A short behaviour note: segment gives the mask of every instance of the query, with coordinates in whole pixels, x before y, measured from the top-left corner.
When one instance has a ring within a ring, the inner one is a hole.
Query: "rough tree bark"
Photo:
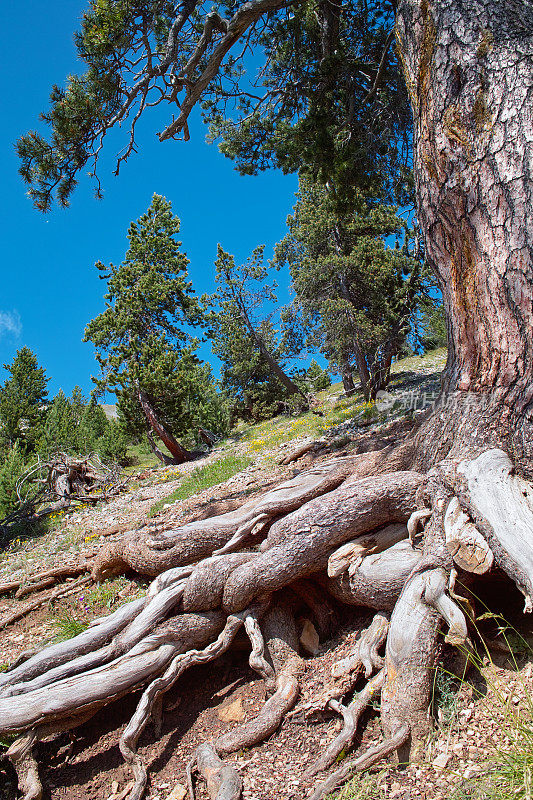
[[[444,299],[448,329],[449,351],[441,403],[419,439],[425,465],[463,449],[505,444],[521,468],[531,474],[531,417],[533,397],[533,298],[532,249],[533,213],[531,175],[533,147],[530,98],[533,87],[533,3],[497,0],[404,0],[398,5],[397,42],[413,107],[415,168],[418,214],[427,256],[436,274]]]
[[[176,440],[159,419],[147,395],[140,387],[138,390],[138,398],[149,427],[148,434],[148,438],[154,454],[166,465],[173,464],[180,464],[192,459],[193,455]],[[157,447],[154,437],[154,433],[160,438],[171,454],[172,458],[170,458]]]
[[[311,800],[321,800],[354,771],[364,769],[397,750],[401,758],[418,751],[427,732],[430,678],[439,654],[438,633],[443,626],[449,643],[469,648],[468,623],[453,590],[455,575],[470,582],[497,565],[524,595],[526,612],[533,608],[533,488],[531,484],[533,373],[533,306],[531,178],[533,170],[530,100],[533,89],[533,2],[512,0],[399,0],[396,37],[413,106],[418,212],[427,254],[438,277],[446,303],[450,345],[442,395],[436,407],[405,446],[331,462],[302,475],[231,514],[185,526],[144,542],[129,539],[97,559],[95,574],[127,566],[156,576],[146,597],[125,606],[71,640],[48,647],[0,676],[0,735],[19,737],[8,750],[26,800],[41,797],[33,747],[40,738],[80,724],[114,699],[144,687],[136,712],[121,737],[121,750],[135,777],[132,800],[141,798],[148,776],[135,747],[161,697],[187,669],[225,653],[242,627],[251,639],[250,663],[273,693],[255,721],[198,748],[195,762],[211,797],[239,799],[242,785],[237,772],[221,758],[272,733],[297,698],[301,670],[294,625],[298,603],[306,601],[310,611],[324,591],[335,601],[391,612],[390,622],[379,612],[351,655],[335,666],[334,676],[344,675],[343,687],[327,689],[316,702],[342,714],[343,728],[308,774],[329,768],[342,748],[351,746],[358,720],[373,694],[381,690],[383,741],[344,763],[311,792]],[[370,682],[346,705],[339,699],[354,687],[361,668]]]

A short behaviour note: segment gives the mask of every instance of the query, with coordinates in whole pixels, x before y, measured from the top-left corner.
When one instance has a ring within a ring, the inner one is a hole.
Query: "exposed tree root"
[[[331,549],[356,536],[392,521],[406,521],[414,504],[416,491],[424,479],[419,473],[397,472],[374,478],[366,478],[350,482],[329,493],[326,499],[318,498],[307,503],[303,507],[275,523],[268,533],[265,551],[249,562],[235,569],[226,582],[223,597],[223,607],[230,611],[238,611],[250,604],[250,598],[266,593],[271,593],[293,581],[325,569]]]
[[[237,535],[239,544],[250,534],[259,521],[263,524],[269,520],[298,508],[309,500],[338,486],[351,474],[358,457],[349,457],[324,463],[311,470],[283,483],[256,500],[247,503],[235,510],[213,518],[192,522],[174,530],[169,530],[144,540],[142,529],[118,542],[106,546],[100,551],[93,568],[93,577],[98,580],[121,571],[132,569],[142,574],[156,575],[169,568],[195,562],[210,555],[221,548]]]
[[[205,743],[196,748],[195,761],[198,771],[206,783],[209,796],[211,800],[240,800],[242,793],[242,780],[237,770],[233,767],[224,763],[217,754],[213,746],[209,743]],[[189,790],[192,800],[194,800],[194,792],[191,779],[189,777]]]
[[[370,748],[362,755],[355,759],[348,761],[341,767],[333,773],[324,781],[319,784],[309,797],[309,800],[321,800],[345,782],[354,772],[361,771],[369,768],[392,753],[400,749],[408,739],[409,733],[409,727],[405,726],[398,729],[394,735],[374,747]]]
[[[503,450],[494,449],[485,452],[476,459],[459,463],[451,483],[458,488],[457,495],[462,506],[471,516],[477,528],[489,544],[498,564],[516,584],[525,597],[525,612],[533,611],[533,549],[531,545],[531,532],[533,528],[533,488],[529,482],[514,474],[513,462]]]
[[[283,465],[287,465],[297,460],[309,452],[315,452],[327,446],[329,442],[326,438],[316,440],[306,440],[279,460],[279,464]]]
[[[314,498],[327,494],[347,480],[353,481],[379,470],[382,474],[404,468],[411,451],[405,448],[384,448],[384,450],[343,457],[324,462],[268,491],[260,498],[245,504],[233,511],[205,520],[198,520],[173,530],[167,530],[159,534],[144,536],[142,529],[102,548],[93,565],[93,576],[96,581],[129,570],[133,570],[145,575],[154,576],[173,567],[192,563],[222,550],[231,541],[234,548],[252,540],[251,535],[257,525],[261,525],[259,534],[267,529],[270,522],[300,508]]]
[[[30,734],[16,740],[8,749],[6,754],[16,771],[20,790],[24,795],[23,800],[41,800],[43,792],[43,788],[38,773],[38,766],[33,754],[32,749],[36,739],[35,734]]]
[[[26,616],[32,611],[41,606],[58,598],[91,582],[91,577],[84,577],[73,582],[69,583],[30,602],[10,614],[0,621],[0,630],[10,625]]]
[[[371,625],[360,636],[353,653],[333,666],[333,684],[304,706],[307,713],[329,707],[342,715],[345,727],[307,773],[314,774],[329,767],[343,750],[351,748],[363,710],[380,689],[383,742],[344,764],[313,792],[313,800],[324,797],[355,770],[364,769],[396,750],[401,761],[415,756],[429,728],[428,707],[433,674],[439,652],[439,630],[445,621],[447,641],[464,649],[469,647],[466,619],[456,601],[452,583],[458,569],[473,576],[490,570],[492,556],[530,599],[533,547],[529,540],[533,522],[533,489],[512,473],[509,459],[500,451],[491,451],[469,462],[445,463],[426,476],[416,472],[391,469],[399,459],[381,452],[336,460],[289,481],[247,507],[158,537],[150,552],[162,554],[162,562],[153,561],[156,572],[169,554],[174,565],[154,578],[146,597],[127,604],[74,638],[44,649],[0,676],[0,734],[20,736],[9,750],[26,800],[38,799],[41,789],[31,750],[35,741],[83,723],[109,703],[137,689],[143,690],[137,709],[121,737],[120,748],[136,777],[129,800],[140,800],[147,781],[146,769],[137,752],[138,739],[151,718],[157,718],[162,696],[189,667],[214,660],[229,649],[239,629],[244,626],[251,643],[250,666],[260,674],[271,694],[258,715],[197,749],[195,763],[212,799],[235,800],[241,796],[242,778],[220,758],[241,748],[255,745],[274,733],[297,701],[302,667],[295,613],[300,614],[302,601],[311,609],[322,632],[332,629],[334,601],[378,610]],[[368,681],[348,703],[342,699],[353,689],[363,670]],[[38,601],[45,602],[88,580],[85,576]],[[427,520],[419,546],[417,528],[422,520]],[[380,469],[379,477],[366,477],[367,469]],[[192,565],[202,551],[207,557]],[[256,547],[241,553],[243,545]],[[385,658],[378,652],[385,643]],[[147,550],[136,551],[145,559]]]
[[[156,678],[144,692],[133,716],[120,739],[120,750],[125,759],[133,768],[135,784],[130,795],[130,800],[140,800],[143,795],[147,779],[146,769],[136,751],[138,739],[150,719],[155,703],[162,694],[170,689],[184,672],[192,666],[208,662],[215,659],[228,649],[242,624],[248,612],[242,614],[228,617],[224,628],[216,640],[201,651],[193,649],[175,656],[161,677]]]
[[[44,582],[51,580],[50,586],[59,580],[68,577],[75,577],[89,571],[90,567],[88,564],[82,564],[55,568],[50,570],[32,575],[30,579],[26,577],[18,580],[6,582],[0,585],[0,595],[15,591],[15,596],[19,598],[31,592],[38,591],[45,587]]]
[[[356,696],[349,705],[345,706],[333,698],[329,702],[329,706],[343,716],[344,723],[343,728],[339,734],[330,744],[324,752],[308,771],[307,775],[312,776],[330,767],[336,760],[343,750],[348,750],[352,745],[356,735],[358,722],[363,712],[372,700],[375,693],[381,691],[385,678],[385,671],[383,668]]]
[[[363,666],[365,678],[369,678],[375,669],[381,669],[383,665],[383,660],[377,651],[386,641],[389,625],[388,617],[383,614],[376,614],[370,626],[362,632],[358,640],[353,654],[333,665],[332,670],[332,676],[339,677],[356,672]]]
[[[214,745],[219,755],[226,755],[236,751],[262,742],[276,731],[282,721],[295,704],[299,694],[299,675],[304,664],[298,654],[298,638],[293,615],[287,606],[273,608],[266,616],[264,626],[267,639],[267,647],[275,678],[274,693],[265,703],[259,714],[253,719],[217,738]],[[261,660],[261,641],[256,640],[254,659],[258,655]],[[266,669],[267,679],[267,686],[272,686],[272,680]]]

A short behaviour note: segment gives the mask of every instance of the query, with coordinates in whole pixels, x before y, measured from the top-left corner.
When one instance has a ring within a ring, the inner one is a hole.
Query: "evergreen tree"
[[[251,174],[274,164],[287,172],[305,170],[322,179],[331,179],[349,198],[353,184],[365,189],[371,179],[387,193],[395,193],[409,158],[409,137],[412,127],[408,96],[394,45],[393,28],[395,4],[381,0],[358,0],[342,5],[308,0],[292,4],[288,13],[286,2],[257,3],[243,13],[238,3],[195,3],[185,7],[175,21],[175,5],[155,0],[92,2],[75,39],[80,59],[88,65],[85,75],[70,77],[66,89],[53,86],[50,111],[43,116],[52,133],[50,143],[33,131],[18,141],[22,177],[30,184],[30,193],[37,207],[47,211],[54,196],[65,205],[76,184],[77,174],[91,160],[94,174],[103,136],[130,117],[130,138],[118,159],[117,167],[135,151],[135,106],[143,94],[138,113],[149,115],[153,106],[170,103],[173,110],[179,93],[179,111],[159,134],[161,140],[188,134],[187,117],[197,101],[202,103],[204,117],[211,126],[211,137],[222,136],[222,151],[236,160],[240,171]],[[247,46],[241,56],[229,52],[233,42],[220,40],[235,13],[232,24],[238,36],[246,36]],[[246,90],[241,92],[238,83],[249,65],[242,55],[250,50],[261,53],[265,64],[257,77],[255,57],[249,61],[254,73],[245,76]],[[140,84],[129,66],[138,58]],[[212,80],[203,77],[207,63]]]
[[[310,386],[310,391],[315,392],[328,388],[331,384],[331,377],[328,371],[321,368],[316,360],[312,359],[309,367],[305,373],[305,382]]]
[[[63,452],[69,454],[79,453],[78,440],[78,426],[72,402],[65,395],[61,389],[53,400],[47,410],[43,433],[39,445],[39,450],[45,457],[52,453]]]
[[[219,435],[225,434],[228,429],[228,414],[227,403],[218,391],[209,365],[200,362],[192,350],[183,349],[180,354],[176,354],[173,368],[170,358],[165,359],[169,367],[168,373],[158,376],[158,386],[157,407],[159,418],[174,431],[178,432],[182,441],[187,448],[198,443],[198,428],[205,428]],[[140,440],[147,431],[146,416],[137,398],[126,391],[118,393],[117,411],[124,431],[130,438]],[[154,449],[153,434],[148,430],[148,439]]]
[[[108,428],[109,422],[102,407],[97,402],[95,398],[91,397],[89,403],[84,407],[79,429],[78,438],[78,446],[81,453],[88,453],[96,451],[98,441],[105,435]]]
[[[355,211],[348,214],[339,214],[327,189],[317,184],[302,179],[294,212],[288,219],[289,232],[276,249],[276,261],[289,264],[295,296],[295,308],[302,315],[301,326],[308,329],[307,343],[319,343],[333,370],[344,376],[357,369],[365,397],[372,398],[388,384],[392,359],[400,350],[421,307],[432,303],[429,293],[430,283],[421,260],[409,247],[410,233],[394,207],[381,204],[373,205],[360,194],[353,202]],[[390,247],[387,242],[388,237],[395,237],[397,247]],[[287,322],[294,323],[294,310]]]
[[[265,304],[277,304],[276,283],[267,284],[268,270],[264,262],[263,246],[256,248],[244,264],[236,265],[234,257],[219,246],[215,268],[217,291],[207,299],[215,310],[211,312],[209,334],[213,344],[213,351],[223,362],[222,385],[236,403],[234,409],[237,413],[256,419],[268,417],[280,411],[285,400],[292,396],[300,396],[303,403],[307,402],[302,388],[287,371],[284,361],[289,352],[279,341],[270,317],[264,318]]]
[[[44,422],[48,379],[43,368],[38,365],[36,355],[27,347],[22,347],[17,353],[12,363],[4,366],[10,376],[0,388],[0,440],[4,449],[8,449],[17,445],[23,453],[33,452],[41,436]]]
[[[222,308],[213,320],[211,332],[213,351],[222,362],[221,385],[232,401],[232,416],[257,421],[269,418],[281,412],[290,396],[285,387],[273,372],[270,365],[249,335],[249,331],[240,318],[232,313],[230,308]],[[263,320],[258,327],[258,332],[272,356],[277,359],[281,359],[280,347],[272,323],[268,320]]]
[[[425,309],[422,314],[419,324],[420,330],[420,344],[424,352],[437,348],[446,347],[447,343],[447,338],[446,323],[443,306]]]
[[[169,402],[183,382],[188,383],[187,369],[195,359],[187,328],[201,321],[200,307],[187,274],[188,260],[176,238],[180,227],[179,219],[172,214],[171,204],[163,197],[155,195],[146,213],[130,226],[128,234],[129,247],[122,265],[105,267],[100,261],[96,266],[107,282],[106,309],[86,326],[84,341],[94,342],[103,376],[95,381],[99,389],[110,389],[120,398],[127,396],[130,407],[134,400],[145,416],[144,424],[149,429],[154,449],[162,460],[166,458],[155,444],[154,435],[161,438],[176,462],[187,460],[191,455],[174,439],[186,430],[174,403],[169,414]]]
[[[123,428],[117,420],[106,420],[105,429],[101,436],[93,442],[92,450],[98,454],[104,461],[112,461],[121,464],[126,463],[129,440]]]
[[[19,500],[16,491],[16,484],[26,469],[26,464],[24,456],[17,443],[7,452],[5,459],[0,464],[0,520],[19,507]]]

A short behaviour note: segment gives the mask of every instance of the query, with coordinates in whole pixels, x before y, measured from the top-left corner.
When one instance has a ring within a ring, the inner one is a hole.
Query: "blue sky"
[[[92,345],[81,343],[85,324],[102,310],[105,284],[97,278],[96,261],[120,263],[127,247],[127,225],[146,211],[154,191],[167,197],[182,222],[181,239],[190,261],[190,274],[198,293],[213,290],[213,263],[218,242],[243,261],[257,244],[266,243],[269,256],[274,243],[284,236],[286,216],[293,204],[297,178],[272,171],[256,177],[240,177],[230,161],[221,156],[215,145],[204,144],[205,130],[196,118],[191,126],[191,142],[158,142],[154,132],[160,129],[155,113],[148,115],[140,130],[140,152],[122,167],[119,179],[112,176],[114,148],[107,146],[100,167],[105,199],[94,200],[92,181],[83,177],[68,210],[55,210],[46,217],[35,210],[26,195],[12,143],[22,134],[39,126],[38,113],[47,109],[52,83],[62,84],[68,74],[79,70],[72,38],[86,3],[76,0],[55,0],[51,4],[34,0],[5,0],[0,5],[0,28],[3,40],[0,50],[3,82],[0,166],[2,178],[1,211],[3,260],[0,299],[0,365],[11,362],[17,350],[25,344],[33,350],[50,378],[49,390],[52,396],[61,388],[68,394],[77,383],[87,394],[91,387],[90,375],[97,370]],[[0,381],[6,374],[0,367]]]

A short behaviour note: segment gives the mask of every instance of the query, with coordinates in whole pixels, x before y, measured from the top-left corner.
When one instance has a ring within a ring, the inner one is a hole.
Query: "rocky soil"
[[[435,674],[434,731],[421,762],[402,769],[392,764],[380,767],[369,777],[359,778],[335,796],[342,800],[373,798],[452,800],[490,796],[479,792],[480,783],[500,752],[516,745],[517,730],[532,719],[533,671],[530,636],[519,611],[520,603],[508,584],[502,585],[507,600],[504,612],[512,627],[502,633],[502,623],[489,616],[480,625],[474,666],[465,674],[458,657],[450,651],[444,652],[444,667]],[[89,562],[102,543],[147,524],[147,514],[156,502],[168,498],[190,470],[224,456],[228,449],[253,456],[254,462],[240,473],[185,500],[166,505],[149,523],[152,528],[170,527],[201,516],[205,518],[230,509],[325,457],[323,452],[309,454],[286,467],[278,460],[306,437],[302,436],[256,452],[245,437],[226,444],[197,462],[171,468],[149,469],[133,477],[128,491],[101,508],[87,508],[54,520],[54,529],[37,538],[14,543],[0,557],[0,582],[28,577],[53,566]],[[198,744],[255,715],[266,697],[264,685],[248,667],[245,640],[240,648],[214,663],[191,671],[165,696],[161,734],[148,727],[138,748],[151,772],[147,800],[183,800],[186,796],[185,766]],[[348,654],[359,632],[372,618],[353,609],[337,609],[334,630],[314,642],[316,629],[311,619],[299,619],[307,664],[300,701],[278,732],[262,745],[231,757],[244,776],[244,800],[305,800],[312,784],[302,774],[340,729],[342,721],[332,712],[306,713],[306,705],[331,681],[331,665]],[[129,697],[112,706],[69,735],[64,733],[38,745],[36,753],[50,800],[124,800],[130,787],[130,775],[118,750],[118,736],[133,713],[137,697]],[[146,583],[134,577],[78,587],[52,603],[46,602],[19,621],[1,630],[0,663],[7,665],[19,655],[83,624],[145,591]],[[371,439],[401,436],[407,425],[382,418],[368,426],[350,418],[331,426],[327,435],[346,451],[368,449]],[[433,385],[439,364],[425,364],[423,369],[398,377],[395,393]],[[14,800],[18,797],[15,776],[9,764],[0,760],[0,800]],[[356,747],[364,748],[380,738],[376,709],[369,709]],[[0,598],[0,623],[26,600],[3,594]],[[207,799],[201,782],[197,784],[197,800]]]

